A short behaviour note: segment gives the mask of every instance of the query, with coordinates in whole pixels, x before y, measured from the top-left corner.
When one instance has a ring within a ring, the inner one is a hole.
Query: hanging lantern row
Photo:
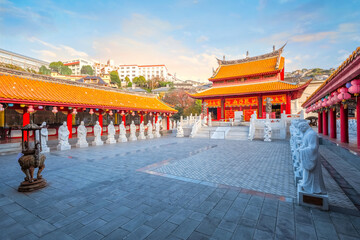
[[[307,113],[316,111],[322,108],[325,108],[330,107],[337,104],[341,101],[344,105],[345,104],[347,100],[351,98],[351,94],[354,94],[355,97],[359,96],[360,92],[360,79],[355,79],[345,84],[345,87],[342,87],[333,92],[328,96],[325,97],[313,104],[309,107],[306,110]]]
[[[27,112],[32,113],[34,112],[34,109],[32,105],[30,105],[27,110]]]

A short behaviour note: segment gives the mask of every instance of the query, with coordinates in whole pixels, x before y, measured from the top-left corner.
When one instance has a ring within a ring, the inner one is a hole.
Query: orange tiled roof
[[[209,78],[209,80],[229,79],[230,78],[248,76],[256,75],[265,73],[269,73],[281,71],[284,67],[284,57],[281,57],[279,66],[277,69],[276,67],[278,56],[273,57],[264,59],[241,63],[230,65],[220,65],[217,71],[213,77]]]
[[[295,85],[281,81],[273,82],[269,82],[254,84],[245,85],[245,84],[234,86],[214,87],[195,94],[190,94],[190,96],[194,98],[198,98],[218,96],[227,96],[244,95],[256,93],[271,92],[294,91],[302,88],[308,85],[311,80],[303,84],[299,84]]]
[[[40,80],[36,79],[37,80],[12,75],[8,75],[0,73],[0,101],[4,100],[17,102],[45,104],[45,103],[58,104],[65,104],[71,106],[119,109],[127,109],[149,111],[174,112],[177,111],[157,99],[156,97],[146,96],[141,96],[122,92],[109,89],[110,90],[101,89],[94,87],[90,87],[79,85],[68,84],[60,82]]]
[[[314,91],[306,100],[302,105],[303,106],[307,105],[308,102],[327,84],[335,77],[349,64],[359,55],[360,55],[360,47],[358,47],[335,71]],[[319,96],[319,98],[322,98],[324,96]]]

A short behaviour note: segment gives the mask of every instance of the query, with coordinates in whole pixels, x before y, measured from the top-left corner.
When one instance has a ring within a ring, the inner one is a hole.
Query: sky
[[[118,64],[165,64],[169,72],[184,80],[206,81],[212,74],[212,69],[218,67],[216,59],[225,56],[227,60],[244,58],[247,51],[253,56],[271,52],[274,44],[278,48],[287,42],[283,55],[286,59],[285,71],[317,67],[326,69],[338,67],[360,44],[360,0],[328,0],[324,1],[266,0],[186,0],[138,1],[104,0],[68,1],[36,0],[32,1],[20,0],[0,0],[0,48],[47,61],[70,60],[80,58],[103,62],[112,59]]]

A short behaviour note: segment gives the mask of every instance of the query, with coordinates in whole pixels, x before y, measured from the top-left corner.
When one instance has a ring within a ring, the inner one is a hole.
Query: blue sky
[[[317,67],[324,68],[337,67],[353,51],[360,45],[360,0],[326,1],[265,0],[255,1],[206,0],[152,1],[116,1],[104,0],[70,1],[64,0],[52,1],[0,0],[0,48],[49,61],[73,59],[79,57],[104,62],[108,59],[113,59],[118,64],[166,64],[170,72],[183,79],[205,80],[211,76],[212,69],[217,67],[215,57],[222,58],[223,54],[228,59],[244,58],[246,51],[252,56],[272,51],[272,45],[280,46],[288,42],[283,55],[286,59],[286,71]]]

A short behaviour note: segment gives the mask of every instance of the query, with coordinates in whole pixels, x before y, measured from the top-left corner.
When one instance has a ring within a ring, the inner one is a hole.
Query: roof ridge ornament
[[[280,58],[284,48],[287,44],[287,41],[283,46],[276,50],[265,54],[252,57],[248,57],[248,50],[247,53],[247,57],[243,59],[231,60],[226,61],[224,55],[223,60],[216,58],[218,62],[219,65],[231,65],[248,62],[253,61],[261,60],[274,57],[278,57],[278,63],[280,63]],[[278,68],[278,65],[277,66]]]

